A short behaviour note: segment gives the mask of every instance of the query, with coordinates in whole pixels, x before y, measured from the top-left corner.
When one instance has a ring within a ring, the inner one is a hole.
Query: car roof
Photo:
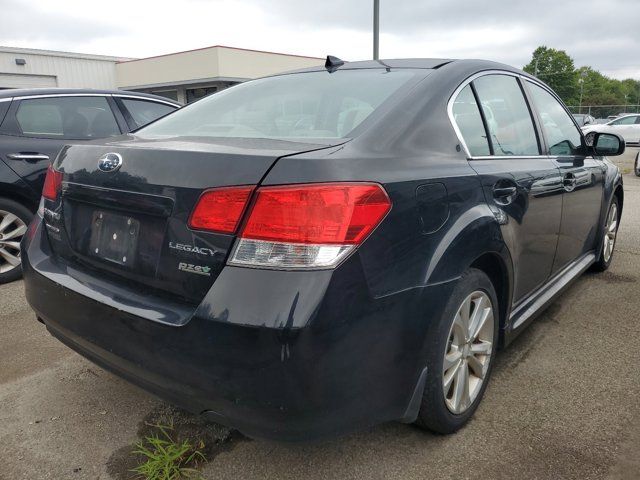
[[[378,60],[356,61],[344,61],[344,64],[336,68],[339,70],[367,69],[401,68],[416,69],[431,69],[438,68],[454,60],[448,59],[418,58],[410,58],[406,59],[388,59]],[[272,76],[319,71],[323,71],[326,69],[322,64],[317,66],[309,67],[273,74]]]
[[[44,96],[55,95],[101,95],[132,96],[160,101],[180,106],[180,104],[168,98],[146,93],[132,91],[120,90],[83,89],[53,88],[34,88],[32,89],[10,89],[0,90],[0,99],[11,98],[18,98],[22,97],[40,95]]]
[[[539,82],[541,81],[521,70],[508,65],[493,61],[476,59],[454,59],[432,58],[405,58],[401,59],[389,59],[358,61],[351,62],[345,61],[344,65],[339,66],[337,70],[381,69],[389,68],[394,69],[435,70],[454,65],[471,70],[481,71],[486,70],[501,70],[519,74]],[[322,71],[326,70],[323,65],[313,67],[309,67],[275,74],[273,76]]]

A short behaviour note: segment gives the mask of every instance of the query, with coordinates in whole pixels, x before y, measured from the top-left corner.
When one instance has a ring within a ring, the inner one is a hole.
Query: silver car
[[[605,124],[600,125],[596,124],[588,125],[581,128],[585,134],[585,135],[591,132],[614,133],[621,135],[627,144],[640,144],[640,114],[626,114],[612,120]]]

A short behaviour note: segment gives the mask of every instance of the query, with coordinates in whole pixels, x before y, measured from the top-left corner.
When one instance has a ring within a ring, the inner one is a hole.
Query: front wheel
[[[427,380],[416,425],[444,434],[453,433],[462,427],[472,416],[480,402],[488,383],[496,350],[499,324],[498,305],[495,289],[485,273],[476,269],[468,269],[462,276],[454,290],[443,315],[433,332],[434,336],[428,359]]]
[[[608,210],[603,231],[602,250],[598,259],[591,269],[597,272],[602,272],[608,269],[612,261],[616,242],[619,225],[620,213],[618,198],[614,195]]]
[[[635,159],[634,168],[634,172],[636,176],[640,177],[640,164],[639,166],[640,160],[640,152],[638,152]]]

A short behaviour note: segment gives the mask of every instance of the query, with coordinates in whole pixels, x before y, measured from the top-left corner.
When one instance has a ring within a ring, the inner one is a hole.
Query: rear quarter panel
[[[371,295],[377,298],[412,288],[417,288],[457,279],[474,260],[485,253],[496,253],[510,263],[495,214],[485,202],[479,179],[464,157],[456,153],[454,145],[452,156],[430,156],[406,158],[349,158],[348,153],[334,152],[324,158],[312,158],[311,154],[280,159],[265,180],[266,184],[348,181],[373,181],[382,183],[394,205],[388,215],[357,252],[367,279]],[[446,197],[425,205],[420,202],[417,193],[422,186],[436,184],[445,186]],[[424,231],[425,216],[443,216],[435,209],[448,208],[447,220],[435,231]]]
[[[431,73],[394,105],[368,119],[363,130],[351,141],[334,149],[282,158],[274,165],[262,184],[277,184],[338,181],[372,181],[383,184],[394,204],[387,217],[366,242],[359,248],[358,253],[372,296],[379,297],[405,290],[455,280],[477,258],[485,253],[497,253],[511,272],[511,260],[503,242],[496,213],[486,204],[479,178],[466,159],[447,114],[447,102],[460,83],[478,70],[472,65],[455,66],[455,62]],[[445,198],[425,206],[417,194],[424,185],[442,184],[446,192]],[[434,231],[424,229],[425,217],[442,217],[441,208],[449,208],[444,223]]]

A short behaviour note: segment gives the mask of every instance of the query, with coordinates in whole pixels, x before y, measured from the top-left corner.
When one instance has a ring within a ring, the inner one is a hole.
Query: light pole
[[[374,0],[373,9],[373,59],[378,61],[379,57],[379,0]]]
[[[579,113],[581,113],[581,112],[583,97],[584,84],[587,73],[584,69],[580,74],[580,79],[579,77],[578,81],[580,84],[580,90]]]
[[[581,113],[581,112],[583,97],[584,80],[583,78],[579,78],[578,81],[580,84],[580,93],[579,108],[579,112],[577,113]]]

